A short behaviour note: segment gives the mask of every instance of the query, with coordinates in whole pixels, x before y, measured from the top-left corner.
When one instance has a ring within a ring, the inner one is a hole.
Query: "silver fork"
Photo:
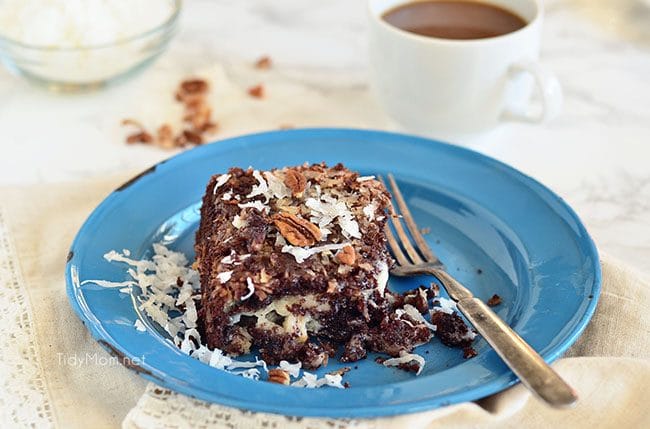
[[[486,305],[478,299],[465,287],[445,271],[443,265],[435,255],[422,236],[399,189],[393,176],[389,173],[388,178],[394,199],[399,209],[399,215],[393,205],[390,206],[390,219],[399,241],[395,237],[387,223],[386,232],[391,250],[397,262],[396,266],[391,270],[391,274],[398,276],[432,275],[442,284],[451,299],[455,301],[458,309],[492,347],[526,387],[547,403],[556,407],[572,406],[577,400],[577,394],[543,359],[540,355],[517,334]],[[402,218],[415,244],[409,238],[402,224]]]

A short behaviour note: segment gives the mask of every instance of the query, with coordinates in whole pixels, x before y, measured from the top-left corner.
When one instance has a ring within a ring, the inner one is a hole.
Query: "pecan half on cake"
[[[339,164],[329,169],[324,163],[263,171],[232,168],[225,174],[213,176],[208,184],[202,205],[200,226],[196,236],[197,265],[201,276],[202,294],[199,314],[200,328],[210,348],[219,348],[231,355],[246,354],[255,346],[266,363],[277,364],[280,360],[299,361],[307,368],[318,368],[342,347],[341,361],[354,361],[364,358],[369,350],[396,356],[430,340],[431,333],[419,311],[405,302],[404,297],[387,290],[388,269],[392,261],[387,249],[384,231],[389,195],[383,185],[372,177],[362,177]]]

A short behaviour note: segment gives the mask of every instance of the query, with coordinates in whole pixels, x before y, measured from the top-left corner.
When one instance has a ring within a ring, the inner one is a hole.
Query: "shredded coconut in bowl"
[[[71,90],[96,87],[100,84],[127,73],[158,54],[166,47],[175,29],[180,1],[174,0],[0,0],[0,37],[10,40],[0,47],[0,52],[12,66],[12,70],[17,70],[29,77],[52,84],[56,88]]]
[[[153,244],[153,258],[138,260],[130,258],[128,251],[118,252],[113,250],[105,254],[104,258],[109,262],[124,264],[128,267],[127,272],[132,280],[121,282],[112,282],[104,280],[84,280],[81,284],[93,284],[101,287],[119,289],[119,293],[131,293],[134,287],[138,288],[139,308],[169,335],[169,340],[187,355],[215,368],[236,375],[256,380],[267,379],[269,370],[266,362],[256,357],[254,361],[240,361],[227,356],[219,349],[210,349],[202,343],[201,336],[197,328],[197,313],[196,302],[200,297],[199,273],[189,266],[189,261],[183,253],[172,251],[162,244]],[[341,375],[326,374],[322,379],[315,374],[303,371],[300,363],[293,364],[283,360],[278,367],[295,380],[290,384],[295,387],[316,388],[325,386],[344,388]],[[146,332],[146,327],[139,319],[134,322],[134,329],[140,332]]]
[[[169,0],[3,0],[0,3],[0,35],[27,45],[62,48],[76,48],[109,44],[135,36],[162,24],[174,11],[174,2]]]

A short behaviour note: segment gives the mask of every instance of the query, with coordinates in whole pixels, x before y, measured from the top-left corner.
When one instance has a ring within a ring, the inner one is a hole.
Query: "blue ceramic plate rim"
[[[499,374],[494,379],[477,387],[464,389],[436,398],[412,399],[406,402],[364,404],[354,403],[352,395],[360,389],[292,389],[290,396],[286,396],[286,387],[257,382],[228,374],[203,365],[215,380],[231,385],[233,389],[221,389],[217,392],[204,386],[187,384],[182,378],[171,375],[170,369],[153,366],[146,362],[141,362],[137,365],[124,365],[146,379],[167,388],[199,399],[247,410],[277,413],[286,415],[332,417],[374,417],[418,412],[456,403],[476,400],[502,390],[516,383],[518,379],[509,370]],[[575,211],[548,188],[537,181],[502,162],[468,149],[422,137],[382,131],[341,128],[303,128],[297,129],[256,133],[230,138],[215,142],[220,147],[255,142],[260,143],[279,134],[296,136],[308,140],[312,137],[326,138],[373,139],[399,139],[416,144],[435,145],[437,150],[445,151],[464,158],[491,166],[534,191],[536,195],[560,205],[577,229],[581,245],[586,246],[593,273],[593,282],[587,291],[590,298],[580,317],[569,330],[565,330],[557,335],[562,340],[542,355],[547,362],[552,362],[562,355],[577,339],[586,327],[594,312],[600,295],[602,276],[596,247]],[[74,261],[83,249],[78,246],[80,240],[105,209],[119,196],[116,191],[105,198],[90,215],[80,229],[72,244],[65,270],[66,290],[72,307],[96,340],[122,363],[137,360],[137,356],[130,352],[128,345],[121,344],[104,329],[102,322],[87,305],[79,287],[79,280],[75,275]],[[210,144],[179,154],[151,167],[127,182],[118,189],[123,189],[142,179],[155,180],[156,168],[164,163],[166,169],[199,155],[204,151],[214,150],[214,145]],[[293,399],[284,404],[268,403],[263,400],[250,401],[250,394],[260,391]],[[313,395],[321,405],[315,405],[312,400],[308,406],[300,405],[302,395]],[[382,390],[375,387],[364,387],[366,391],[375,390],[378,397]],[[180,357],[201,365],[193,359],[180,355]]]

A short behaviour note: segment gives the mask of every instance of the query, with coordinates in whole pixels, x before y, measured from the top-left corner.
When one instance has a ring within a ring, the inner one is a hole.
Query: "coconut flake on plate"
[[[101,287],[106,288],[121,288],[120,292],[126,287],[137,285],[137,282],[133,281],[114,282],[110,281],[102,280],[85,280],[79,283],[81,287],[87,284],[94,284]]]
[[[134,326],[137,331],[144,332],[146,331],[146,328],[142,321],[140,319],[136,319],[133,326]]]
[[[294,364],[292,364],[285,360],[281,360],[283,361],[280,361],[279,368],[285,371],[292,377],[298,377],[300,373],[300,370],[302,366],[301,362],[298,362]]]
[[[269,372],[265,361],[255,357],[255,361],[239,361],[227,356],[219,349],[211,350],[201,342],[201,336],[195,325],[198,318],[195,300],[200,297],[194,293],[200,291],[199,274],[189,266],[188,259],[181,253],[172,251],[161,244],[153,244],[154,254],[151,259],[135,260],[112,250],[105,255],[105,259],[111,262],[122,262],[128,265],[127,273],[133,278],[129,284],[140,287],[141,293],[137,298],[140,302],[139,308],[170,335],[170,341],[185,354],[217,369],[237,375],[256,380],[260,380],[260,367]],[[343,388],[341,375],[326,374],[322,379],[313,374],[305,372],[302,378],[292,384],[297,386],[315,388],[326,386]],[[292,364],[282,360],[279,367],[295,378],[300,376],[301,363]],[[345,243],[340,245],[326,245],[318,249],[314,248],[315,252],[338,249],[349,244]],[[226,257],[234,264],[250,255],[237,255],[233,254]],[[254,285],[251,279],[247,277],[248,293],[242,299],[252,296]],[[146,330],[144,323],[138,318],[133,325],[138,331]],[[87,280],[81,283],[104,283],[104,281],[95,281]],[[106,282],[114,287],[115,282]]]
[[[291,384],[291,386],[299,387],[312,388],[319,388],[326,385],[343,389],[346,388],[341,384],[342,376],[339,374],[327,374],[322,378],[318,378],[316,374],[310,373],[304,370],[303,377],[296,381]]]
[[[218,369],[225,370],[226,366],[230,365],[233,360],[229,357],[224,355],[220,349],[215,349],[212,353],[208,362],[209,365],[213,367]]]
[[[419,365],[416,375],[419,375],[423,369],[425,365],[425,359],[421,356],[417,354],[413,353],[409,353],[402,351],[399,358],[391,358],[383,361],[383,366],[398,366],[401,364],[407,364],[414,361]]]
[[[438,297],[433,303],[440,305],[432,308],[432,311],[441,311],[448,314],[451,314],[457,311],[457,307],[456,302],[450,299],[442,297]]]
[[[239,371],[227,371],[230,373],[234,375],[238,375],[243,377],[257,381],[260,379],[260,371],[256,368],[250,368],[245,370]]]
[[[406,315],[416,322],[423,324],[432,331],[436,331],[437,327],[425,319],[421,313],[413,306],[409,304],[405,304],[403,309],[396,309],[395,313],[398,319],[410,324],[407,320],[401,318]],[[414,326],[411,324],[412,328]]]

